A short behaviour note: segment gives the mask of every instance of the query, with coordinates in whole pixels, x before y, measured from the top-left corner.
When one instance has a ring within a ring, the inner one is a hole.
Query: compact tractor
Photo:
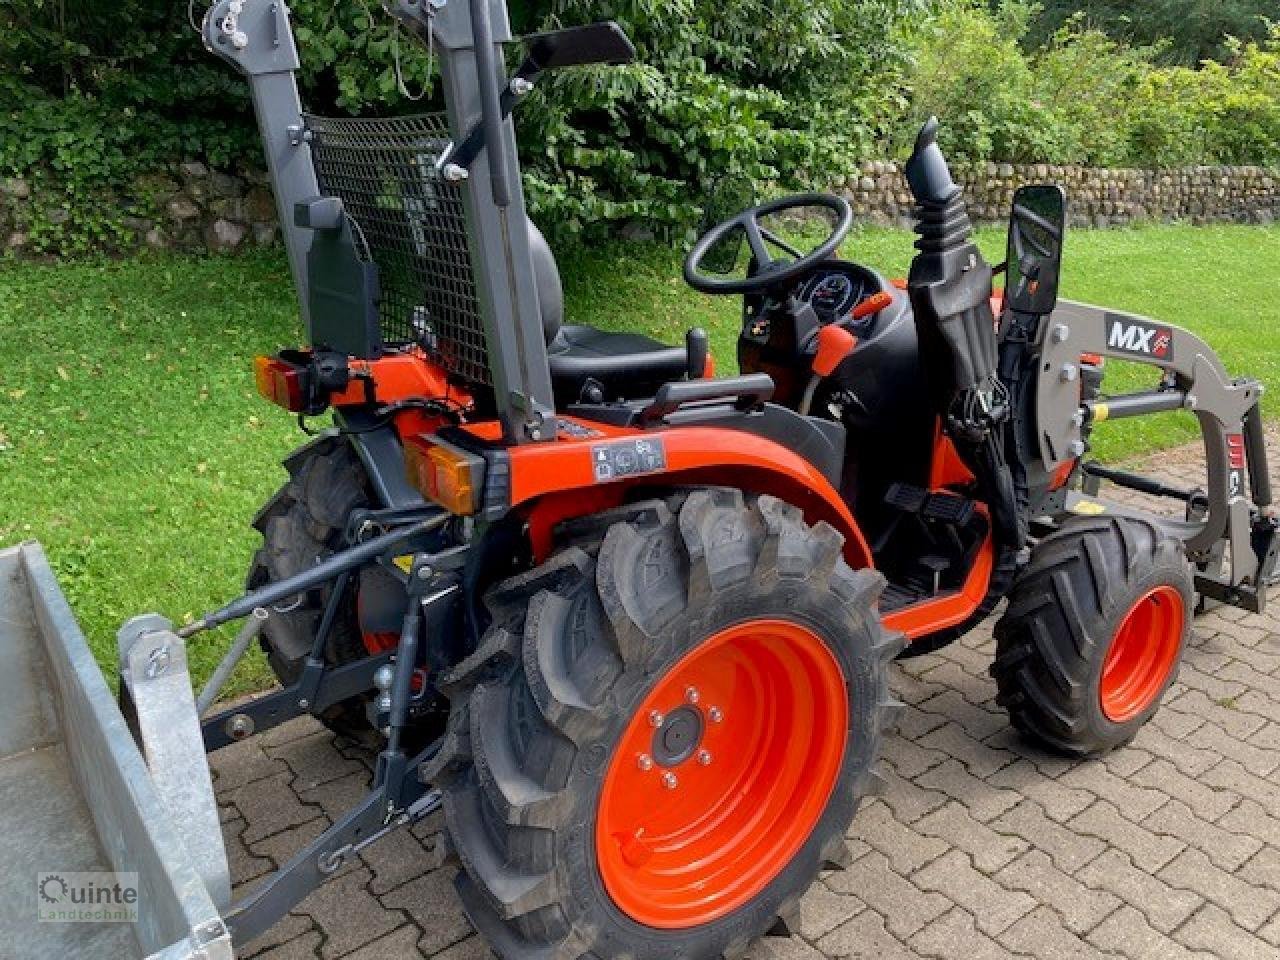
[[[203,21],[207,47],[248,77],[309,344],[255,360],[259,392],[304,421],[329,412],[333,423],[287,459],[288,481],[253,521],[262,536],[243,597],[177,630],[152,615],[124,631],[151,655],[126,657],[122,699],[138,724],[155,648],[248,617],[218,681],[257,635],[282,688],[217,712],[201,696],[203,749],[212,751],[305,713],[379,751],[369,796],[223,915],[236,943],[253,939],[365,845],[442,807],[461,900],[475,927],[502,958],[708,958],[738,954],[789,915],[823,868],[842,863],[854,812],[876,785],[875,758],[899,708],[888,691],[891,662],[936,651],[984,621],[1005,600],[991,673],[1014,727],[1051,750],[1086,757],[1121,747],[1149,720],[1176,674],[1198,604],[1225,603],[1260,612],[1278,555],[1256,380],[1233,378],[1199,337],[1161,321],[1057,300],[1068,200],[1059,186],[1025,186],[1014,197],[1007,263],[987,265],[930,121],[904,169],[915,199],[916,255],[908,278],[896,282],[838,253],[854,222],[844,198],[815,192],[757,204],[710,228],[689,253],[683,276],[698,293],[743,298],[737,376],[715,377],[705,332],[693,329],[679,346],[581,325],[566,317],[555,256],[525,212],[511,113],[547,70],[630,61],[635,51],[618,25],[608,22],[525,37],[517,70],[507,75],[508,15],[502,0],[395,0],[389,12],[438,54],[446,113],[381,119],[334,119],[303,113],[295,81],[298,60],[286,5],[278,0],[217,0]],[[1192,411],[1204,435],[1208,484],[1185,491],[1086,458],[1099,422],[1174,410]],[[1107,358],[1150,364],[1159,374],[1153,390],[1109,397],[1102,387]],[[1178,516],[1149,515],[1098,497],[1101,481],[1183,502]],[[778,226],[816,208],[827,235],[808,251]]]

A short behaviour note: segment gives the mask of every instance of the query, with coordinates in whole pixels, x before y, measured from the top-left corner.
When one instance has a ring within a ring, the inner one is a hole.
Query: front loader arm
[[[1084,427],[1092,422],[1180,409],[1190,410],[1198,419],[1205,445],[1209,508],[1207,518],[1184,538],[1191,558],[1206,557],[1225,535],[1231,545],[1232,585],[1254,584],[1260,564],[1250,542],[1255,504],[1259,509],[1270,505],[1266,458],[1256,426],[1263,385],[1249,379],[1231,379],[1215,352],[1195,333],[1141,316],[1070,301],[1062,301],[1041,331],[1041,365],[1037,389],[1037,417],[1041,456],[1049,471],[1084,454]],[[1085,353],[1151,365],[1168,373],[1168,385],[1157,390],[1083,404],[1080,397],[1080,359]],[[1246,493],[1246,468],[1254,478],[1254,499],[1268,501],[1252,504]]]

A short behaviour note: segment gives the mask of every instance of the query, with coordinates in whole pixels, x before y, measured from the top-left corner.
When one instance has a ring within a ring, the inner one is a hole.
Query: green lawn
[[[42,540],[102,664],[114,662],[114,631],[126,616],[156,609],[179,621],[217,605],[237,589],[257,537],[247,525],[256,508],[282,481],[278,460],[301,439],[289,417],[256,397],[249,358],[297,340],[294,302],[281,255],[257,254],[231,259],[169,259],[55,266],[0,263],[0,545],[32,537]],[[1074,233],[1069,238],[1065,294],[1145,313],[1196,329],[1219,347],[1229,367],[1280,385],[1280,351],[1273,349],[1280,324],[1280,228],[1176,228]],[[646,332],[674,342],[693,324],[710,329],[720,371],[732,371],[739,301],[695,295],[680,280],[680,254],[661,248],[620,246],[563,257],[570,320]],[[1134,453],[1185,440],[1191,428],[1176,417],[1151,426],[1133,421],[1108,425],[1103,454]],[[900,275],[911,259],[910,237],[901,231],[867,230],[851,237],[844,254]],[[207,636],[192,645],[196,673],[205,675],[222,652],[223,639]],[[242,674],[236,690],[258,686],[268,677],[260,659]],[[980,238],[993,260],[1000,259],[1001,235],[989,230]]]

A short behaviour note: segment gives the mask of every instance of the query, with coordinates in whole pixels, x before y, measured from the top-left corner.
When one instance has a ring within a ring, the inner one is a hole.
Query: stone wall
[[[1280,218],[1280,171],[1253,167],[1201,167],[1171,170],[1100,169],[1070,166],[989,164],[983,169],[956,172],[956,180],[965,188],[971,216],[979,222],[1006,223],[1015,189],[1027,183],[1058,182],[1067,188],[1073,225],[1100,228],[1150,222],[1182,221],[1199,225],[1217,222],[1271,223]],[[860,220],[887,225],[910,225],[911,198],[900,164],[869,161],[840,185]]]
[[[1271,223],[1280,217],[1280,172],[1251,167],[1207,167],[1162,171],[1093,169],[1078,167],[990,165],[980,170],[956,172],[976,221],[1004,223],[1015,187],[1028,182],[1060,182],[1068,188],[1075,225],[1106,227],[1153,221]],[[143,177],[106,203],[117,205],[126,234],[120,248],[224,252],[276,243],[278,238],[274,201],[264,174],[245,170],[233,175],[208,169],[203,163],[189,162],[166,172]],[[835,187],[849,198],[860,221],[888,225],[910,225],[911,199],[899,164],[871,161]],[[20,255],[32,253],[31,224],[37,220],[55,224],[71,215],[34,194],[26,180],[0,181],[0,249]]]
[[[274,199],[265,173],[253,170],[230,173],[212,170],[201,162],[186,162],[169,171],[142,176],[105,202],[116,207],[125,236],[113,253],[139,249],[228,252],[252,246],[269,246],[277,242],[279,233]],[[71,215],[38,195],[23,179],[0,180],[0,249],[21,255],[32,252],[31,224],[38,220],[56,225]]]

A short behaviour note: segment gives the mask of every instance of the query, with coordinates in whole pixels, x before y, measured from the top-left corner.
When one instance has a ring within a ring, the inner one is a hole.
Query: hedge
[[[994,9],[979,0],[515,0],[511,15],[519,32],[611,18],[623,23],[641,55],[633,66],[568,71],[545,78],[521,109],[518,122],[530,208],[553,233],[598,234],[637,220],[659,236],[682,241],[699,218],[699,200],[715,180],[732,173],[777,187],[824,186],[866,159],[901,156],[928,113],[944,118],[946,145],[958,162],[1054,163],[1161,168],[1197,164],[1280,165],[1280,27],[1249,43],[1224,39],[1225,59],[1192,67],[1164,65],[1159,47],[1134,47],[1071,19],[1044,44],[1027,40],[1035,9],[1023,0],[1005,0]],[[20,224],[32,249],[94,250],[121,233],[120,216],[151,214],[144,176],[193,158],[222,169],[260,165],[244,83],[202,51],[183,0],[0,0],[0,61],[18,68],[0,71],[0,181],[17,176],[42,199],[33,222]],[[439,107],[427,51],[401,36],[375,0],[295,0],[292,6],[304,56],[302,82],[308,107],[322,113],[408,112]],[[126,209],[100,201],[124,195]]]

